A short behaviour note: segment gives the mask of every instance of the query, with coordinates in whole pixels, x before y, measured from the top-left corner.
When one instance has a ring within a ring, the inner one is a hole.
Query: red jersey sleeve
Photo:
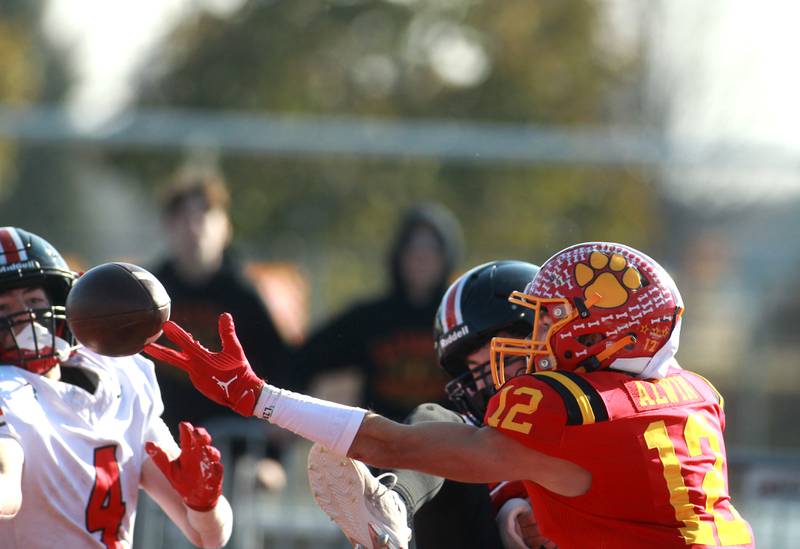
[[[567,414],[563,400],[555,390],[536,375],[522,375],[509,380],[490,400],[484,420],[485,425],[495,428],[530,447],[539,448],[543,446],[558,446],[563,436],[563,432],[567,422]]]

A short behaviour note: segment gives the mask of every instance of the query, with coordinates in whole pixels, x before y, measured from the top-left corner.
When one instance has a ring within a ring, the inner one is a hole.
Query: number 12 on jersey
[[[702,490],[706,496],[705,511],[713,517],[713,523],[701,520],[689,498],[689,492],[685,485],[683,469],[673,441],[670,437],[665,422],[661,420],[650,423],[643,434],[648,448],[658,450],[659,458],[663,467],[663,474],[670,496],[670,503],[675,511],[676,518],[685,525],[680,529],[686,543],[714,546],[718,545],[714,535],[715,528],[721,546],[744,545],[752,542],[751,535],[747,524],[732,505],[726,501],[718,503],[719,498],[725,494],[726,489],[723,471],[724,461],[717,431],[711,427],[701,414],[693,413],[688,416],[683,433],[683,440],[677,441],[680,446],[685,445],[691,458],[710,452],[713,459],[713,466],[703,475]],[[731,518],[727,518],[720,511],[721,507],[726,509]],[[701,446],[704,438],[707,442],[707,451]]]
[[[526,435],[530,433],[533,425],[530,422],[517,420],[515,416],[530,414],[536,411],[543,396],[542,392],[537,389],[529,387],[514,387],[507,385],[500,390],[499,397],[499,403],[497,409],[487,420],[487,425],[497,428],[499,424],[502,428],[515,431]],[[500,419],[506,407],[509,390],[513,394],[527,397],[528,401],[514,404],[510,409],[501,424]]]

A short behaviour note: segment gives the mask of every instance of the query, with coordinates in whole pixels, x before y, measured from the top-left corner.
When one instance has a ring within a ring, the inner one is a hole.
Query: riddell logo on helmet
[[[456,341],[467,335],[469,332],[469,327],[466,325],[461,325],[463,326],[457,327],[450,332],[439,340],[439,345],[440,349],[444,349]]]
[[[29,260],[24,262],[19,262],[6,265],[0,265],[0,273],[10,271],[14,271],[28,269],[38,268],[38,263],[33,260]]]

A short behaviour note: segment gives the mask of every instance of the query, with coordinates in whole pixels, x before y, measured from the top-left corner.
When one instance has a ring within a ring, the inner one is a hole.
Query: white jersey
[[[139,355],[121,358],[103,357],[81,347],[70,362],[100,376],[94,395],[75,385],[49,379],[14,366],[0,366],[0,436],[16,438],[24,450],[21,509],[15,519],[0,521],[0,549],[91,548],[123,549],[131,546],[142,464],[147,457],[144,447],[146,441],[153,441],[165,448],[178,448],[161,417],[163,408],[152,362]]]

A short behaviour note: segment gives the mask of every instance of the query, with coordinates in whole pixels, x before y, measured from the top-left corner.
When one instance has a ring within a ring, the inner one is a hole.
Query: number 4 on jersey
[[[120,469],[116,459],[117,444],[94,449],[95,483],[90,495],[86,511],[86,522],[87,530],[92,533],[101,531],[101,540],[107,549],[122,549],[122,545],[119,540],[119,530],[125,514],[126,505],[122,499],[122,492],[119,473]]]

